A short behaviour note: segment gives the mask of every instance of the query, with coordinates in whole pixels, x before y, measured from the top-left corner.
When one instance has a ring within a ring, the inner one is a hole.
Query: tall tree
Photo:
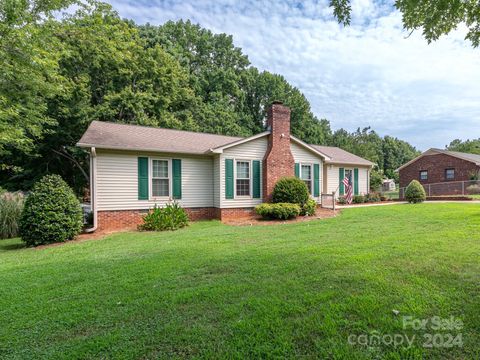
[[[52,36],[55,30],[56,23],[52,20],[54,12],[69,6],[74,1],[66,0],[47,0],[27,1],[5,0],[0,2],[0,152],[0,169],[9,171],[13,174],[22,170],[22,166],[16,166],[8,162],[8,156],[14,153],[31,154],[36,142],[42,139],[45,132],[45,125],[54,124],[56,120],[47,115],[47,99],[62,92],[62,80],[58,72],[58,43]]]

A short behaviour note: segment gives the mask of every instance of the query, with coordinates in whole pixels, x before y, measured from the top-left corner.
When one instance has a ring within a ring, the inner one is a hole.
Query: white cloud
[[[402,30],[401,15],[394,10],[391,2],[379,4],[371,0],[354,0],[352,4],[353,13],[352,26],[344,28],[333,19],[327,1],[245,1],[223,0],[213,1],[199,0],[135,2],[131,0],[110,1],[122,17],[133,19],[138,23],[161,24],[168,20],[188,19],[214,31],[232,34],[236,45],[241,47],[255,67],[281,74],[307,96],[316,115],[330,120],[333,128],[344,127],[351,131],[358,127],[371,126],[380,133],[400,137],[423,149],[434,146],[442,147],[452,139],[480,137],[480,53],[465,42],[461,30],[428,46],[418,31],[410,35]]]

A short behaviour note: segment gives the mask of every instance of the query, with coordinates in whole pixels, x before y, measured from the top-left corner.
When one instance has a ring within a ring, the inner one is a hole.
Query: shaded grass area
[[[355,359],[478,358],[480,354],[480,289],[480,206],[473,204],[420,204],[348,209],[336,218],[285,225],[240,227],[227,226],[215,221],[197,223],[176,232],[156,233],[119,233],[98,241],[89,241],[36,250],[22,248],[19,239],[0,241],[0,276],[2,280],[0,302],[0,358],[131,358],[256,358],[293,357]],[[456,316],[464,322],[461,332],[463,347],[424,349],[424,334],[432,331],[402,329],[402,315],[424,318]],[[383,344],[368,346],[348,344],[348,335],[402,333],[418,337],[412,347]],[[392,313],[393,308],[400,311],[398,317]]]

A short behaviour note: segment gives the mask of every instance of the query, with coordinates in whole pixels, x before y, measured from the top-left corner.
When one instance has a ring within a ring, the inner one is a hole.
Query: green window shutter
[[[234,176],[233,159],[225,159],[225,198],[228,199],[233,199],[234,197]]]
[[[300,176],[300,163],[295,163],[295,177],[299,178]]]
[[[344,187],[343,180],[345,176],[344,173],[344,168],[339,168],[339,191],[340,195],[344,195]]]
[[[354,195],[358,195],[359,193],[359,170],[358,168],[354,168]]]
[[[149,195],[148,190],[148,157],[138,157],[138,200],[148,200]]]
[[[320,176],[319,168],[319,164],[314,164],[314,196],[316,197],[320,196],[319,185],[319,174]]]
[[[182,176],[181,159],[172,159],[172,195],[174,199],[181,199],[182,197]]]
[[[253,198],[260,198],[260,192],[261,194],[260,187],[261,181],[260,174],[261,162],[257,160],[253,160],[252,162],[252,166],[253,186]]]

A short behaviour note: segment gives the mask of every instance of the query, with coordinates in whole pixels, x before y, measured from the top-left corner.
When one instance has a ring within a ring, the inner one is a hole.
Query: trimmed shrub
[[[23,241],[29,246],[34,246],[58,242],[62,242],[73,239],[82,229],[82,211],[78,200],[72,190],[60,176],[56,175],[47,175],[38,181],[34,186],[30,195],[27,197],[21,218],[19,230]]]
[[[416,180],[412,180],[410,184],[408,185],[406,190],[405,192],[405,196],[406,200],[410,203],[418,203],[422,202],[426,200],[426,194],[424,189],[422,185]]]
[[[355,204],[360,204],[366,202],[366,197],[362,195],[357,195],[353,196],[352,202]]]
[[[6,193],[0,194],[0,239],[10,238],[18,236],[19,221],[21,217],[24,204],[24,197],[22,193],[18,192],[19,193]]]
[[[189,219],[185,210],[175,201],[169,203],[168,202],[164,208],[155,206],[152,211],[145,215],[143,218],[144,223],[138,226],[139,230],[148,231],[155,231],[176,230],[184,227],[188,225]]]
[[[374,192],[372,192],[367,195],[366,196],[366,202],[380,202],[381,200],[381,198],[379,194]]]
[[[272,203],[287,203],[298,204],[301,208],[309,199],[309,193],[307,187],[303,181],[295,177],[284,177],[277,181],[274,187],[272,195]]]
[[[340,196],[337,201],[338,204],[343,205],[347,204],[346,198],[344,196]]]
[[[280,219],[284,220],[294,218],[300,214],[301,210],[300,206],[298,204],[286,203],[264,203],[258,206],[254,209],[259,215],[266,219]]]
[[[306,203],[303,206],[301,210],[301,214],[300,215],[312,216],[315,215],[317,205],[316,201],[312,199],[308,199]]]

